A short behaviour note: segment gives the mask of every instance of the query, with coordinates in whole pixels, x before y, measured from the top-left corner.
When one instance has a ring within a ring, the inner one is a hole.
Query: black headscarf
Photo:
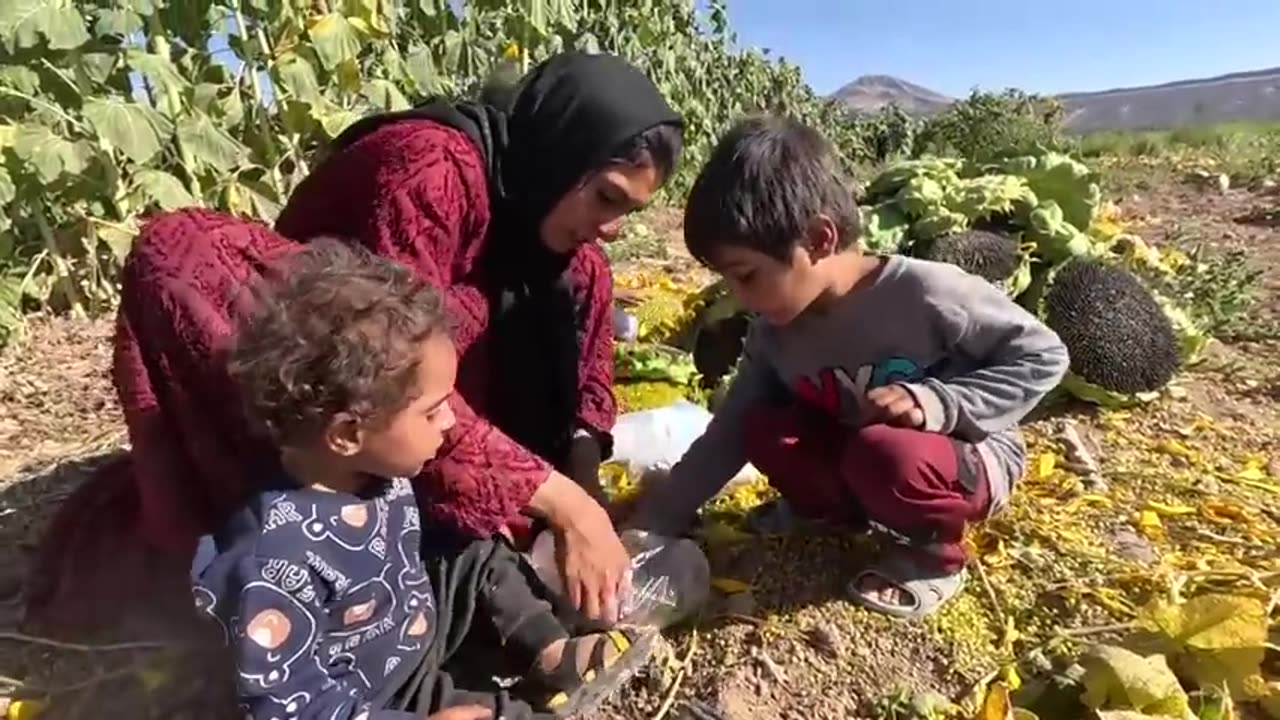
[[[681,125],[681,119],[644,73],[617,55],[565,52],[542,62],[521,79],[505,109],[478,102],[432,101],[406,111],[376,115],[354,123],[333,142],[337,151],[388,123],[414,119],[435,121],[463,131],[480,151],[486,162],[492,216],[488,242],[482,256],[491,297],[490,354],[495,359],[490,419],[523,444],[559,466],[563,464],[576,417],[581,314],[564,276],[571,256],[554,254],[541,243],[538,227],[557,202],[591,171],[606,164],[627,141],[660,124]]]

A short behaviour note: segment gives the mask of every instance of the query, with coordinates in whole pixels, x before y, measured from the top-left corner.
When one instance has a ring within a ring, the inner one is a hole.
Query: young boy
[[[530,589],[531,570],[503,540],[473,542],[457,555],[445,552],[422,526],[409,482],[436,453],[453,422],[450,403],[458,361],[437,293],[403,267],[335,241],[315,240],[263,283],[230,352],[229,370],[241,391],[249,417],[278,446],[279,466],[263,468],[261,489],[213,540],[218,552],[198,576],[195,591],[198,608],[221,627],[227,641],[236,648],[240,701],[253,718],[419,718],[550,718],[503,694],[458,691],[443,667],[477,620],[489,621],[509,653],[520,654],[557,713],[574,711],[616,684],[622,673],[645,657],[646,646],[620,631],[570,638],[547,602]]]
[[[669,478],[644,494],[632,524],[670,532],[680,527],[748,461],[764,473],[798,515],[827,520],[868,523],[897,541],[877,564],[852,579],[848,591],[865,606],[899,617],[920,617],[933,612],[960,589],[966,559],[961,543],[965,524],[986,518],[1004,505],[1026,462],[1017,424],[1063,376],[1069,363],[1066,348],[1054,333],[993,286],[952,266],[898,256],[878,257],[858,252],[859,212],[843,180],[833,147],[815,130],[789,118],[761,117],[741,121],[719,143],[689,194],[684,221],[685,242],[693,256],[722,275],[743,306],[755,314],[738,371],[708,429],[671,470]]]

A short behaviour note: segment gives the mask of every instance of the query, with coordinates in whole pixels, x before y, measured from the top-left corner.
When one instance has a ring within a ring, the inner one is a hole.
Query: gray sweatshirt
[[[925,431],[942,433],[977,444],[985,462],[991,485],[994,511],[1006,501],[1013,482],[1024,473],[1026,451],[1016,425],[1063,378],[1068,366],[1068,352],[1056,334],[988,282],[950,265],[891,255],[872,284],[851,293],[821,313],[807,312],[787,326],[774,327],[758,319],[752,323],[738,371],[709,427],[672,469],[668,478],[645,491],[634,524],[657,530],[675,531],[687,526],[697,509],[723,487],[747,463],[743,422],[749,409],[782,392],[823,409],[852,429],[860,426],[858,398],[872,388],[897,383],[911,391],[925,415]]]

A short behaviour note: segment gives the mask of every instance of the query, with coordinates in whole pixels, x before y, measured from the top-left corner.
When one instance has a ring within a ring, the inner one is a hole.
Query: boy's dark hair
[[[684,218],[684,233],[688,251],[705,266],[718,246],[736,246],[755,250],[783,262],[789,262],[794,247],[802,241],[812,221],[819,215],[827,215],[839,230],[838,247],[843,250],[856,241],[860,232],[860,217],[853,195],[846,183],[836,150],[817,130],[791,117],[764,115],[741,119],[720,139],[694,183],[687,200]]]
[[[414,399],[411,394],[419,363],[421,343],[435,334],[448,331],[440,297],[435,290],[402,265],[336,240],[319,238],[275,268],[253,288],[253,309],[242,318],[228,360],[229,375],[238,384],[248,417],[278,444],[302,441],[321,431],[336,413],[347,412],[374,423],[398,411]]]

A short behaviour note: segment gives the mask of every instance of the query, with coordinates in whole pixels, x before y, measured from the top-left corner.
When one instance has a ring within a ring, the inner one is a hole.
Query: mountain
[[[938,112],[950,104],[953,99],[928,89],[894,77],[885,75],[868,75],[861,77],[837,90],[831,97],[842,102],[856,112],[864,112],[873,111],[894,102],[909,114],[923,116]]]
[[[1179,81],[1158,85],[1091,92],[1064,93],[1058,96],[1066,111],[1065,124],[1068,129],[1080,132],[1123,129],[1160,129],[1195,123],[1247,120],[1280,120],[1280,67],[1208,78]],[[856,112],[868,112],[895,101],[911,115],[927,116],[944,108],[953,100],[935,92],[891,76],[874,75],[859,78],[831,95]]]

